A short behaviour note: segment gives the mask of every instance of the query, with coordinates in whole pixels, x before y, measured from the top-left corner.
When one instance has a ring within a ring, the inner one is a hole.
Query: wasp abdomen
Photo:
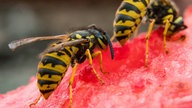
[[[65,62],[64,62],[59,59],[55,58],[51,56],[46,56],[42,59],[41,63],[42,61],[43,65],[45,65],[51,63],[52,65],[53,68],[55,65],[61,65],[65,67],[67,66]]]
[[[38,86],[40,91],[46,100],[57,87],[61,81],[71,62],[71,58],[72,52],[70,49],[70,47],[66,47],[61,51],[50,52],[46,54],[42,57],[42,59],[39,64],[38,69],[38,75],[37,73],[38,81]]]
[[[43,77],[45,75],[50,75],[47,77],[51,78],[51,76],[55,75],[62,76],[62,73],[58,72],[58,71],[44,68],[40,68],[39,71],[40,76]]]
[[[120,7],[119,10],[120,11],[125,9],[127,12],[130,11],[134,11],[139,14],[140,12],[140,10],[136,7],[138,6],[134,4],[138,1],[136,1],[132,0],[134,1],[131,0],[126,2],[125,0],[124,1]]]
[[[142,19],[145,15],[146,13],[147,5],[149,4],[149,0],[124,0],[121,4],[116,13],[116,16],[114,22],[114,35],[118,41],[119,41],[121,45],[124,45],[125,43],[137,28],[140,24]]]

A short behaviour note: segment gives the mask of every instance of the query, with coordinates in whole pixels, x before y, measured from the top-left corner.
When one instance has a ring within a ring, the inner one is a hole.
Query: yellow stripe
[[[130,29],[133,31],[136,31],[134,30],[138,27],[134,26]]]
[[[141,11],[142,11],[146,9],[145,5],[141,2],[136,2],[133,0],[124,0],[124,2],[131,4],[139,8],[137,9]]]
[[[138,14],[133,10],[131,10],[127,12],[126,9],[124,9],[122,10],[117,12],[117,14],[122,14],[127,16],[131,16],[132,18],[136,18],[140,17],[140,14]]]
[[[58,56],[57,53],[58,52],[54,52],[52,53],[48,53],[44,56],[49,56],[55,58],[56,58],[62,61],[65,59],[69,59],[70,58],[65,52],[65,55]]]
[[[124,45],[127,41],[129,38],[128,37],[119,41],[122,46],[124,46]]]
[[[76,38],[79,39],[83,38],[82,37],[80,34],[76,34]]]
[[[135,26],[135,24],[139,25],[141,21],[141,19],[136,19],[136,21],[134,21],[134,22],[129,20],[124,22],[124,24],[122,20],[120,20],[120,21],[116,23],[117,22],[114,22],[114,26],[127,26],[132,27],[130,26]]]
[[[141,19],[136,19],[135,23],[138,24],[142,23],[141,22]]]
[[[126,34],[129,35],[131,34],[131,30],[125,30],[123,34],[122,31],[118,31],[115,35],[118,36],[122,36]]]
[[[171,25],[169,28],[169,29],[174,30],[175,29],[175,25]]]
[[[59,56],[58,56],[56,52],[52,53],[49,53],[44,56],[49,56],[54,58],[58,58],[57,59],[62,61],[67,64],[68,63],[72,60],[71,59],[65,52],[65,55]]]
[[[90,35],[90,36],[85,37],[88,39],[94,39],[96,37],[94,35]],[[93,44],[92,42],[89,42],[89,46],[90,48],[94,45]]]
[[[159,4],[156,0],[153,4],[154,6],[158,6]]]
[[[76,54],[79,50],[79,48],[74,46],[71,47],[74,54]]]
[[[168,13],[173,13],[173,9],[170,8],[168,11]]]
[[[141,17],[144,17],[145,16],[147,11],[146,10],[141,12]]]
[[[56,75],[52,75],[50,79],[49,76],[49,74],[47,74],[41,77],[39,73],[37,75],[38,80],[44,80],[53,81],[57,81],[57,82],[61,80],[62,80],[62,76]]]
[[[86,38],[93,39],[96,37],[93,35],[89,35],[91,36],[87,36]]]
[[[93,43],[91,42],[89,42],[89,47],[90,49],[93,45]]]
[[[168,15],[162,18],[163,19],[163,23],[166,23],[166,20],[169,20],[172,16],[173,15]]]
[[[124,22],[121,20],[119,22],[115,23],[115,26],[134,26],[135,24],[135,22],[128,20]]]
[[[102,47],[104,50],[106,47],[106,45],[101,41],[102,40],[98,38],[99,43]]]
[[[53,68],[51,63],[48,64],[47,63],[44,67],[42,63],[39,63],[38,68],[41,69],[39,68],[44,68],[52,70],[59,72],[63,74],[63,72],[67,71],[67,70],[69,66],[70,62],[68,64],[67,62],[67,67],[65,67],[61,65],[57,65],[54,67]]]
[[[182,17],[178,17],[174,22],[174,23],[178,23],[183,20]]]
[[[50,84],[48,89],[48,84],[44,84],[43,86],[40,86],[40,84],[38,84],[38,88],[41,90],[47,90],[56,89],[58,85],[59,84]]]

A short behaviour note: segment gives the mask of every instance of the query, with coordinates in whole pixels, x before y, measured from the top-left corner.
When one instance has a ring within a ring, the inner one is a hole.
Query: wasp
[[[185,26],[184,24],[183,17],[178,15],[178,8],[173,1],[169,0],[123,0],[121,4],[117,10],[113,25],[114,31],[114,33],[111,39],[112,42],[115,38],[120,42],[120,44],[123,46],[133,33],[136,33],[139,27],[143,21],[144,19],[150,23],[146,36],[146,42],[145,61],[145,66],[149,65],[148,64],[148,58],[149,50],[148,46],[149,42],[148,41],[151,33],[154,26],[154,24],[159,25],[164,25],[163,38],[165,52],[168,53],[168,51],[166,45],[166,37],[170,38],[174,34],[178,32],[187,28],[186,24]]]
[[[42,54],[41,60],[38,65],[37,82],[38,87],[40,92],[40,95],[34,103],[30,104],[30,106],[37,104],[40,99],[42,96],[46,99],[50,98],[49,97],[59,85],[67,70],[70,65],[73,67],[71,76],[69,80],[69,101],[70,99],[69,107],[72,107],[72,86],[74,78],[78,64],[83,63],[87,58],[89,61],[89,63],[92,68],[93,71],[99,81],[103,84],[104,84],[104,82],[100,77],[92,65],[92,58],[99,56],[100,69],[102,73],[103,72],[102,61],[102,55],[101,50],[105,50],[109,45],[110,49],[111,56],[112,60],[114,57],[114,53],[111,41],[110,40],[109,36],[106,32],[99,28],[98,29],[95,25],[91,25],[86,28],[81,30],[78,30],[69,34],[58,35],[56,36],[47,36],[37,37],[27,38],[19,40],[14,41],[9,44],[10,49],[15,49],[20,46],[34,42],[38,41],[47,40],[58,40],[58,41],[51,44]],[[95,52],[94,51],[96,48],[101,49]]]
[[[147,10],[147,16],[146,14],[147,19],[150,23],[146,37],[146,56],[145,61],[147,64],[148,60],[148,41],[151,33],[154,26],[154,24],[162,26],[161,25],[165,26],[164,27],[163,36],[164,47],[166,55],[168,52],[167,46],[166,45],[166,41],[168,37],[169,39],[176,33],[187,28],[188,27],[184,24],[183,17],[181,16],[179,16],[179,10],[175,3],[173,1],[169,0],[154,0],[150,5],[150,6]]]
[[[123,46],[126,42],[137,29],[140,25],[143,18],[146,15],[148,4],[149,6],[150,0],[123,0],[121,3],[121,4],[117,10],[116,13],[113,25],[114,31],[113,37],[111,39],[112,41],[116,38],[120,43]]]

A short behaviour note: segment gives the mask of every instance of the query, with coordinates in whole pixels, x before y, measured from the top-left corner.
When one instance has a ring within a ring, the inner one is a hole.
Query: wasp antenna
[[[114,50],[112,44],[112,42],[111,42],[108,34],[106,32],[105,36],[106,34],[106,38],[108,42],[110,48],[111,58],[114,59]]]
[[[14,46],[13,43],[9,43],[8,46],[11,50],[15,50],[16,48],[15,44]]]
[[[94,28],[96,28],[96,25],[95,24],[91,24],[87,27]]]

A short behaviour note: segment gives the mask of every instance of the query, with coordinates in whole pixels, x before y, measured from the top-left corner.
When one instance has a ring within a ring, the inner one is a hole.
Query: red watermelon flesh
[[[105,84],[103,85],[99,82],[93,73],[90,66],[88,65],[88,61],[79,65],[78,67],[73,85],[73,108],[192,108],[192,20],[192,6],[185,11],[184,15],[185,23],[189,28],[185,30],[176,34],[177,39],[173,39],[167,42],[169,53],[165,55],[162,38],[163,27],[153,31],[149,40],[149,63],[148,68],[144,67],[145,53],[145,33],[143,33],[131,40],[127,42],[125,46],[121,47],[118,43],[113,43],[115,54],[115,59],[111,61],[109,50],[103,52],[103,63],[104,71],[109,72],[105,74],[102,74],[99,69],[98,57],[93,60],[94,67],[101,77]],[[40,94],[36,82],[36,78],[32,77],[28,85],[23,86],[16,89],[8,92],[4,94],[0,94],[0,108],[25,108],[36,100]],[[72,69],[70,67],[66,74],[61,83],[51,96],[46,100],[42,98],[33,108],[67,108],[69,103],[69,92],[68,83],[71,73]],[[182,36],[186,36],[185,40],[180,39],[178,38]]]

